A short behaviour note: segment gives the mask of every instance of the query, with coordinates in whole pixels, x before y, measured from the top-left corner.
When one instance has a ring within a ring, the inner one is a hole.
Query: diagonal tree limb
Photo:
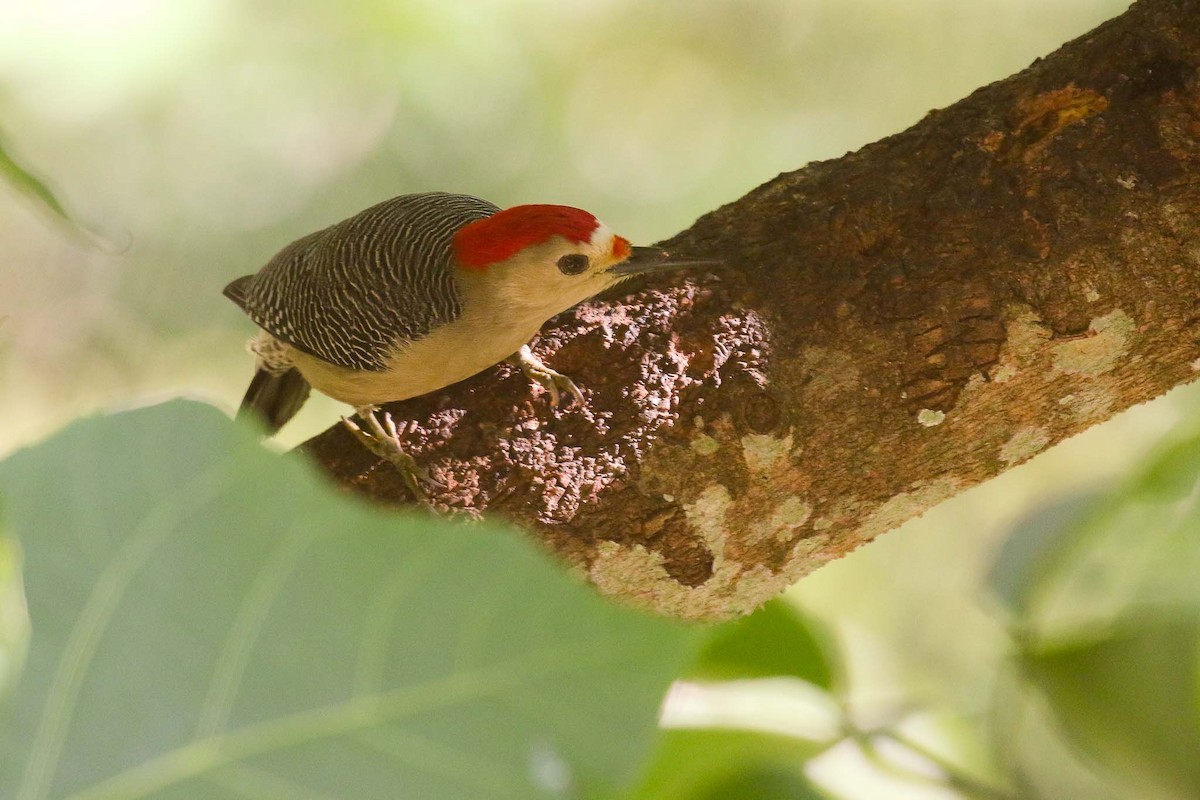
[[[984,88],[902,133],[843,157],[779,176],[665,243],[667,248],[727,260],[720,274],[668,278],[624,289],[552,320],[534,347],[539,356],[583,386],[588,407],[552,410],[514,369],[503,365],[442,392],[391,407],[408,425],[407,447],[450,489],[432,498],[444,507],[500,514],[519,523],[605,592],[681,617],[714,619],[750,610],[803,575],[931,507],[1066,438],[1196,376],[1200,359],[1200,0],[1142,0],[1125,13],[1013,77]],[[334,478],[382,502],[405,501],[401,482],[337,426],[304,445]]]

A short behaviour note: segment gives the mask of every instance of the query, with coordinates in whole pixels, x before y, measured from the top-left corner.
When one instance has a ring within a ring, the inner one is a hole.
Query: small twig
[[[948,786],[966,796],[980,800],[1017,800],[1017,796],[1008,790],[987,784],[968,775],[955,765],[892,728],[873,731],[864,731],[848,725],[846,730],[849,737],[858,743],[864,754],[870,761],[883,770],[902,778],[940,786]],[[927,775],[894,762],[880,752],[876,740],[881,737],[886,738],[932,764],[942,773],[940,777]]]

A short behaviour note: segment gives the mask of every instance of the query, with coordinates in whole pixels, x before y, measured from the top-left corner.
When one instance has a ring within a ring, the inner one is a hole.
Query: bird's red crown
[[[482,270],[493,264],[506,260],[525,248],[543,242],[556,234],[574,243],[588,242],[600,223],[592,214],[577,208],[557,205],[532,204],[517,206],[498,212],[492,216],[469,223],[454,234],[453,247],[457,261],[465,268]]]

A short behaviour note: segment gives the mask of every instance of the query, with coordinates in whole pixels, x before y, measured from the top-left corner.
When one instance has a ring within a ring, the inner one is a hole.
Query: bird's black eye
[[[564,275],[576,275],[581,273],[587,269],[589,265],[589,260],[587,256],[582,254],[570,254],[562,256],[557,262],[557,266]]]

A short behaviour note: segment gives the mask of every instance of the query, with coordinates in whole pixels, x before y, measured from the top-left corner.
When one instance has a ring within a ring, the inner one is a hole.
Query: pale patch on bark
[[[716,453],[721,447],[716,439],[706,434],[699,434],[691,439],[690,446],[693,451],[702,456],[710,456]]]
[[[1000,454],[1001,459],[1010,466],[1028,459],[1046,447],[1051,439],[1050,433],[1045,428],[1037,426],[1028,426],[1018,429],[1008,441],[1001,447]]]
[[[589,580],[602,592],[609,595],[624,597],[666,613],[676,613],[678,608],[687,608],[692,590],[673,580],[664,569],[661,555],[649,551],[640,545],[628,548],[614,542],[606,542],[598,544],[596,555],[588,573]]]
[[[922,409],[917,416],[917,420],[919,424],[925,427],[933,427],[939,425],[945,420],[946,416],[945,412],[939,410],[927,409]]]
[[[785,437],[760,434],[745,434],[741,439],[744,460],[748,469],[755,473],[764,473],[774,470],[782,460],[788,457],[793,447],[793,433],[790,429]]]
[[[958,478],[946,476],[928,482],[915,484],[910,491],[899,494],[891,498],[877,508],[858,529],[852,536],[857,542],[864,543],[883,533],[894,529],[911,519],[919,516],[935,505],[952,496],[963,488],[963,482]]]
[[[786,541],[794,537],[797,529],[806,524],[812,513],[813,509],[811,505],[796,497],[790,497],[783,501],[776,509],[769,520],[768,527],[779,541]]]
[[[1006,328],[1006,341],[1004,352],[1008,354],[1009,359],[1002,359],[1002,363],[1010,363],[1014,360],[1020,361],[1040,352],[1043,346],[1052,339],[1052,332],[1048,329],[1039,315],[1030,306],[1013,304],[1006,308],[1009,318]]]
[[[758,565],[748,566],[726,558],[725,543],[730,534],[727,516],[734,502],[725,486],[715,484],[706,488],[694,503],[683,505],[684,511],[693,530],[706,543],[713,555],[713,575],[701,585],[694,587],[682,585],[665,571],[662,556],[639,545],[627,547],[614,542],[600,542],[587,576],[603,593],[627,598],[659,612],[688,619],[711,620],[729,618],[731,614],[746,613],[791,583],[791,578]],[[777,514],[790,531],[801,517],[808,518],[796,504],[786,501]]]
[[[1054,366],[1057,371],[1070,374],[1099,375],[1111,371],[1130,350],[1136,330],[1135,322],[1121,309],[1114,309],[1110,313],[1092,320],[1086,336],[1058,342],[1054,345],[1053,354]]]
[[[728,512],[733,503],[731,495],[725,486],[718,484],[709,485],[699,496],[694,503],[684,504],[683,508],[687,519],[691,527],[708,545],[716,561],[723,560],[725,539],[728,528],[726,521]]]
[[[1000,384],[1006,383],[1017,375],[1017,370],[1012,364],[1003,364],[994,371],[990,376],[992,382]]]
[[[1065,396],[1057,402],[1069,410],[1072,416],[1081,422],[1088,422],[1108,418],[1111,414],[1111,410],[1117,399],[1113,391],[1107,386],[1098,383],[1093,385],[1086,386],[1071,394]]]

